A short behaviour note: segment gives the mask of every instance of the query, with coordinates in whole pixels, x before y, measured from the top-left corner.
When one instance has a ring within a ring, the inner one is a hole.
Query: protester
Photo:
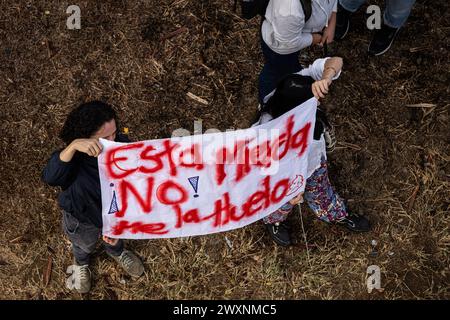
[[[337,0],[309,0],[305,1],[295,0],[270,0],[266,9],[263,22],[261,28],[261,45],[263,54],[265,59],[265,63],[259,77],[259,98],[261,103],[265,96],[273,90],[278,82],[285,76],[292,73],[300,71],[302,67],[299,62],[299,54],[301,50],[314,44],[318,45],[322,45],[333,41],[336,22]],[[311,3],[311,14],[309,18],[305,20],[305,11],[301,3]]]
[[[365,232],[370,230],[370,223],[366,218],[355,213],[349,213],[342,199],[334,190],[329,180],[326,157],[326,145],[324,134],[327,123],[323,111],[319,111],[316,117],[313,142],[310,148],[308,157],[319,157],[321,164],[306,181],[305,191],[303,196],[310,208],[319,219],[328,223],[335,223],[355,232]],[[281,80],[274,91],[265,97],[263,105],[259,113],[259,120],[255,125],[265,123],[280,116],[313,97],[320,99],[326,95],[333,80],[339,77],[342,67],[342,59],[338,57],[317,59],[313,64],[297,73],[289,75]],[[293,207],[301,201],[303,195],[299,195],[262,220],[270,235],[277,244],[287,246],[291,244],[290,227],[286,220]]]
[[[387,0],[381,29],[376,30],[370,43],[368,49],[369,54],[374,55],[381,55],[388,51],[400,29],[405,23],[409,16],[415,0]],[[362,4],[366,2],[366,0],[339,0],[336,29],[336,39],[339,40],[343,39],[348,33],[350,26],[350,20],[351,14],[358,10]]]
[[[43,179],[48,185],[61,187],[63,191],[59,194],[58,203],[62,210],[62,221],[63,229],[72,243],[72,249],[76,266],[74,274],[77,292],[87,293],[91,286],[91,274],[89,268],[90,258],[102,233],[102,212],[101,193],[97,159],[102,150],[102,146],[99,142],[99,138],[121,142],[130,142],[126,136],[117,134],[117,119],[116,114],[112,107],[100,101],[94,101],[80,105],[69,114],[60,133],[60,137],[66,145],[64,149],[54,152],[43,171]],[[140,277],[144,271],[143,264],[137,256],[124,248],[123,241],[103,236],[103,244],[107,254],[116,260],[127,273],[134,277]]]

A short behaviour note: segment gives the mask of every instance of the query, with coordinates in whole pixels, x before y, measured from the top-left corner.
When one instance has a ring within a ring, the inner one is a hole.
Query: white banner
[[[319,157],[308,157],[312,143],[317,100],[312,98],[284,115],[267,123],[244,130],[137,142],[126,144],[100,139],[104,148],[98,159],[102,199],[103,234],[113,238],[141,239],[182,237],[215,233],[243,227],[265,217],[304,190],[306,178],[320,165]]]

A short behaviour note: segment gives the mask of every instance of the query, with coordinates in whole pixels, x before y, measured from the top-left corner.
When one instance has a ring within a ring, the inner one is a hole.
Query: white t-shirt
[[[312,11],[310,19],[305,23],[305,16],[301,5],[300,0],[270,0],[266,10],[265,17],[261,29],[263,41],[275,52],[281,54],[288,54],[293,53],[309,46],[312,44],[312,33],[320,32],[326,27],[331,16],[332,12],[337,12],[337,0],[311,0]]]

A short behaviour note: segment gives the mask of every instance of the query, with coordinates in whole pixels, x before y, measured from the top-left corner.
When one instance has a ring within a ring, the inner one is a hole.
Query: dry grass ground
[[[129,246],[145,259],[146,275],[137,281],[131,281],[100,249],[93,265],[95,283],[91,293],[85,298],[64,288],[65,269],[71,262],[70,248],[60,228],[61,215],[56,202],[58,190],[44,185],[40,179],[40,173],[51,152],[62,145],[57,136],[67,113],[80,102],[92,99],[103,99],[114,104],[134,140],[168,137],[175,128],[183,127],[193,131],[193,119],[203,119],[203,129],[246,128],[257,108],[257,77],[263,61],[258,41],[257,21],[245,22],[232,12],[232,1],[213,0],[107,1],[75,1],[82,9],[82,30],[66,30],[66,1],[25,1],[13,0],[0,3],[0,173],[0,298],[35,299],[242,299],[449,299],[450,190],[449,144],[449,3],[445,1],[418,1],[406,26],[389,52],[380,58],[368,58],[365,53],[371,34],[364,26],[362,12],[353,18],[354,28],[345,42],[332,44],[329,50],[344,57],[345,71],[324,103],[337,127],[338,149],[330,158],[331,177],[339,192],[346,198],[350,209],[367,214],[374,223],[373,231],[364,235],[355,235],[317,221],[303,208],[308,243],[312,246],[308,260],[298,216],[293,214],[297,244],[289,249],[276,247],[266,235],[260,223],[232,232],[195,238],[128,242]],[[381,266],[383,292],[368,294],[365,284],[366,268],[372,264]],[[308,50],[301,57],[306,64],[322,54],[319,50]],[[371,239],[378,242],[376,258],[369,256]],[[186,96],[189,92],[207,101],[207,106]]]

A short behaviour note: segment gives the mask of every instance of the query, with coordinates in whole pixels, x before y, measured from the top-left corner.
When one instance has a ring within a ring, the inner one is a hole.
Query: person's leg
[[[113,246],[103,241],[103,243],[106,253],[116,261],[127,273],[133,277],[138,277],[142,275],[144,271],[144,267],[141,260],[132,252],[128,250],[124,249],[124,244],[123,240],[119,239],[116,245]]]
[[[348,11],[353,12],[357,11],[361,6],[363,4],[367,1],[365,0],[339,0],[338,2],[344,9]]]
[[[302,68],[299,62],[299,51],[292,53],[293,54],[282,55],[275,52],[269,48],[261,37],[261,47],[264,57],[265,63],[259,77],[258,90],[259,88],[259,100],[261,104],[265,96],[275,89],[279,81],[284,77],[292,73],[299,72]]]
[[[63,211],[63,220],[62,218],[63,229],[66,234],[71,242],[72,246],[73,255],[76,263],[81,266],[84,265],[88,265],[90,261],[90,254],[94,251],[101,232],[99,229],[92,225],[81,223],[74,217],[70,213]]]
[[[321,162],[321,166],[308,178],[306,182],[304,198],[315,215],[321,220],[328,223],[343,219],[348,215],[344,202],[334,190],[329,180],[326,160],[322,157]]]
[[[342,40],[347,34],[350,28],[350,16],[361,7],[362,4],[366,2],[366,0],[339,0],[338,3],[337,14],[335,34],[335,40]]]
[[[386,0],[386,6],[384,14],[384,22],[381,27],[381,29],[376,30],[370,43],[368,49],[368,54],[377,56],[381,55],[388,51],[396,37],[400,29],[406,21],[411,11],[413,5],[415,1],[413,0]]]
[[[260,73],[258,80],[258,99],[260,104],[262,104],[265,96],[272,91],[270,89],[270,84],[274,82],[272,74],[272,72],[268,66],[267,63],[265,63]]]
[[[107,254],[111,256],[120,256],[124,250],[124,244],[123,240],[119,239],[116,245],[113,246],[103,241],[103,245]]]
[[[293,209],[293,205],[289,203],[285,203],[283,206],[269,215],[263,218],[263,222],[266,224],[272,224],[284,222]]]
[[[258,80],[258,99],[260,104],[262,104],[266,95],[270,93],[273,89],[271,91],[271,83],[275,82],[275,80],[273,80],[273,72],[266,62],[265,63],[260,73]]]
[[[101,232],[98,228],[92,225],[81,223],[74,217],[70,213],[63,211],[62,227],[65,233],[68,237],[72,245],[72,249],[76,266],[74,266],[72,276],[66,280],[69,288],[75,288],[80,293],[88,293],[91,287],[91,274],[89,269],[90,255],[94,251]]]
[[[408,18],[410,14],[412,8],[416,0],[386,0],[386,7],[384,13],[384,23],[389,27],[398,29],[398,28],[402,27]]]
[[[269,215],[263,218],[263,221],[267,230],[269,234],[276,243],[283,246],[288,246],[292,244],[291,239],[289,231],[289,226],[285,222],[289,214],[293,210],[293,206],[288,202],[281,207],[277,210]]]
[[[326,160],[322,157],[321,161],[321,165],[306,182],[304,197],[312,211],[314,212],[318,219],[328,223],[333,222],[345,227],[350,230],[356,232],[366,232],[370,230],[370,223],[365,217],[354,213],[350,214],[348,212],[342,198],[335,192],[329,180]]]

